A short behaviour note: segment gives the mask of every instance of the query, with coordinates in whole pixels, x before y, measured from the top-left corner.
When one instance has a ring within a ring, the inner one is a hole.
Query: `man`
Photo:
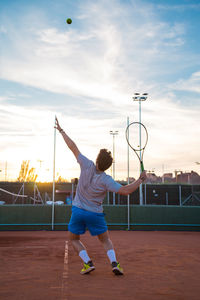
[[[102,204],[108,190],[109,191],[118,193],[122,195],[127,195],[135,191],[146,178],[146,174],[145,170],[140,176],[139,179],[129,185],[123,186],[113,180],[111,176],[107,175],[104,171],[108,169],[112,164],[113,158],[112,160],[111,152],[105,149],[101,149],[96,160],[96,165],[90,160],[81,154],[81,153],[76,145],[64,131],[60,126],[58,121],[56,118],[56,128],[61,134],[68,147],[73,153],[79,164],[80,164],[81,172],[74,200],[73,199],[72,214],[68,228],[69,232],[69,237],[74,249],[78,254],[85,264],[80,274],[85,274],[89,273],[95,269],[93,263],[88,254],[84,245],[80,240],[80,235],[85,233],[87,227],[93,237],[97,235],[107,253],[107,255],[111,263],[113,273],[116,275],[123,275],[123,270],[117,261],[114,248],[109,236],[107,226],[104,217]]]

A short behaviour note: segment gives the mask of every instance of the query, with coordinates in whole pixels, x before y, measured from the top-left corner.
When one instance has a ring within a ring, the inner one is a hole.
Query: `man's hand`
[[[147,178],[146,171],[143,171],[140,175],[139,179],[142,179],[140,180],[145,181]]]
[[[55,127],[60,133],[62,130],[62,129],[59,124],[57,117],[56,118],[56,122]]]
[[[61,134],[65,142],[71,151],[72,151],[76,158],[77,159],[80,153],[80,152],[76,145],[65,132],[61,127],[58,121],[57,117],[56,116],[55,123],[55,127]]]
[[[147,179],[146,171],[143,171],[138,179],[130,184],[123,186],[119,189],[118,193],[122,195],[128,195],[132,193],[140,186],[141,182],[145,181],[146,177]]]

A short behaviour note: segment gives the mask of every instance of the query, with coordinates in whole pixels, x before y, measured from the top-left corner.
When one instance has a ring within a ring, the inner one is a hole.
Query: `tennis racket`
[[[141,171],[143,172],[144,171],[144,167],[143,160],[144,150],[147,144],[148,140],[148,133],[146,128],[142,123],[138,122],[133,122],[129,124],[126,129],[126,139],[129,146],[130,146],[137,156],[140,162]]]

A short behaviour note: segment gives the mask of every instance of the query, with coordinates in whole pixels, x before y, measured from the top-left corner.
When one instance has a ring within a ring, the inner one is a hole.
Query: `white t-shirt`
[[[95,164],[90,160],[84,156],[80,153],[78,157],[77,162],[80,164],[81,172],[77,188],[75,197],[72,204],[75,206],[85,210],[99,213],[103,212],[102,204],[105,197],[107,191],[118,192],[122,185],[118,183],[110,176],[103,172],[97,170]]]

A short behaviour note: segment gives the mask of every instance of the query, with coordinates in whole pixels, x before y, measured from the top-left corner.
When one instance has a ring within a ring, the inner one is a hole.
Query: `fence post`
[[[71,191],[72,194],[72,197],[71,198],[73,202],[74,194],[74,182],[72,182],[72,187],[71,185],[72,189],[72,193]]]
[[[110,194],[108,190],[107,195],[107,202],[108,206],[110,203],[109,198]]]
[[[144,185],[145,189],[145,203],[144,203],[146,206],[146,184]]]
[[[115,192],[113,192],[113,206],[115,206]]]
[[[118,195],[118,201],[117,199],[118,203],[116,204],[120,205],[121,204],[120,201],[120,194],[116,194]]]
[[[181,185],[179,185],[179,205],[182,206],[181,195]]]
[[[168,205],[168,192],[166,192],[166,205]]]

